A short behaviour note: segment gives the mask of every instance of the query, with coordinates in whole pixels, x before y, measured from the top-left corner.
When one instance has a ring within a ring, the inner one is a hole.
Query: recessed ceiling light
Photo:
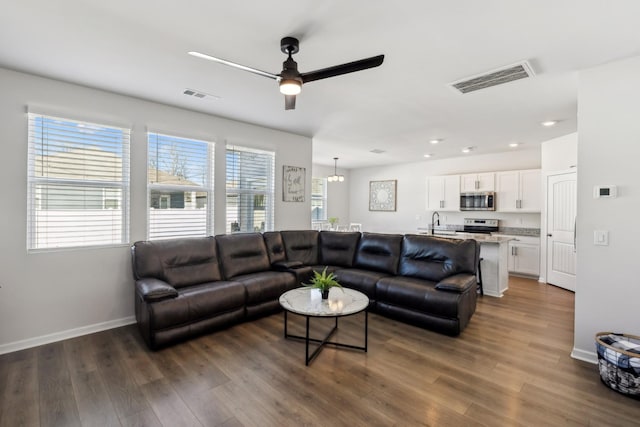
[[[428,158],[432,157],[432,154],[428,153],[426,154],[424,154],[423,157]]]
[[[432,144],[437,144],[443,141],[442,139],[431,139],[429,142]]]
[[[470,153],[473,149],[475,147],[466,147],[462,149],[462,152],[465,153]]]
[[[510,143],[509,146],[510,147],[514,148],[519,146],[520,144],[516,142],[512,143]]]
[[[559,121],[555,120],[551,120],[547,121],[541,122],[541,125],[546,127],[550,127],[555,125]]]

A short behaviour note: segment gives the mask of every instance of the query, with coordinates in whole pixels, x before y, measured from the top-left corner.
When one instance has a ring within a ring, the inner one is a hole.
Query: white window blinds
[[[312,178],[311,208],[312,210],[312,221],[327,221],[327,178]]]
[[[213,188],[214,166],[214,143],[154,133],[148,133],[148,239],[159,239],[196,236],[204,236],[213,234]]]
[[[30,113],[28,117],[28,218],[27,249],[44,249],[123,244],[128,242],[129,190],[129,154],[130,130]]]
[[[274,183],[275,169],[275,153],[273,152],[228,145],[226,149],[226,233],[242,232],[271,231],[274,227],[274,215],[275,187]]]

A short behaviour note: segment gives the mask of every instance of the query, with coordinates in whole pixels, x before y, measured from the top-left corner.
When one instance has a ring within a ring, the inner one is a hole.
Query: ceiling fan
[[[296,62],[291,56],[299,51],[299,40],[293,37],[284,37],[281,41],[281,51],[289,57],[283,62],[283,70],[278,74],[274,74],[198,52],[192,51],[187,53],[193,56],[209,60],[276,80],[279,84],[280,92],[285,95],[285,110],[295,109],[296,97],[301,91],[302,84],[318,80],[350,73],[380,66],[383,63],[384,55],[380,55],[351,62],[304,73],[299,73]]]

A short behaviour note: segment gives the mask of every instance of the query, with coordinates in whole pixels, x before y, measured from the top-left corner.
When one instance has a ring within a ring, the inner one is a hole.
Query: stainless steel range
[[[480,233],[489,234],[493,232],[497,232],[499,229],[499,220],[495,219],[479,219],[465,218],[463,231],[469,233]]]

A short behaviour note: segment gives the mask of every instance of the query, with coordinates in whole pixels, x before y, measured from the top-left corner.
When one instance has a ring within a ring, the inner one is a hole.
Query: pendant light
[[[343,182],[345,178],[344,175],[338,175],[337,172],[337,162],[338,158],[334,156],[334,175],[330,176],[327,178],[328,182]]]

